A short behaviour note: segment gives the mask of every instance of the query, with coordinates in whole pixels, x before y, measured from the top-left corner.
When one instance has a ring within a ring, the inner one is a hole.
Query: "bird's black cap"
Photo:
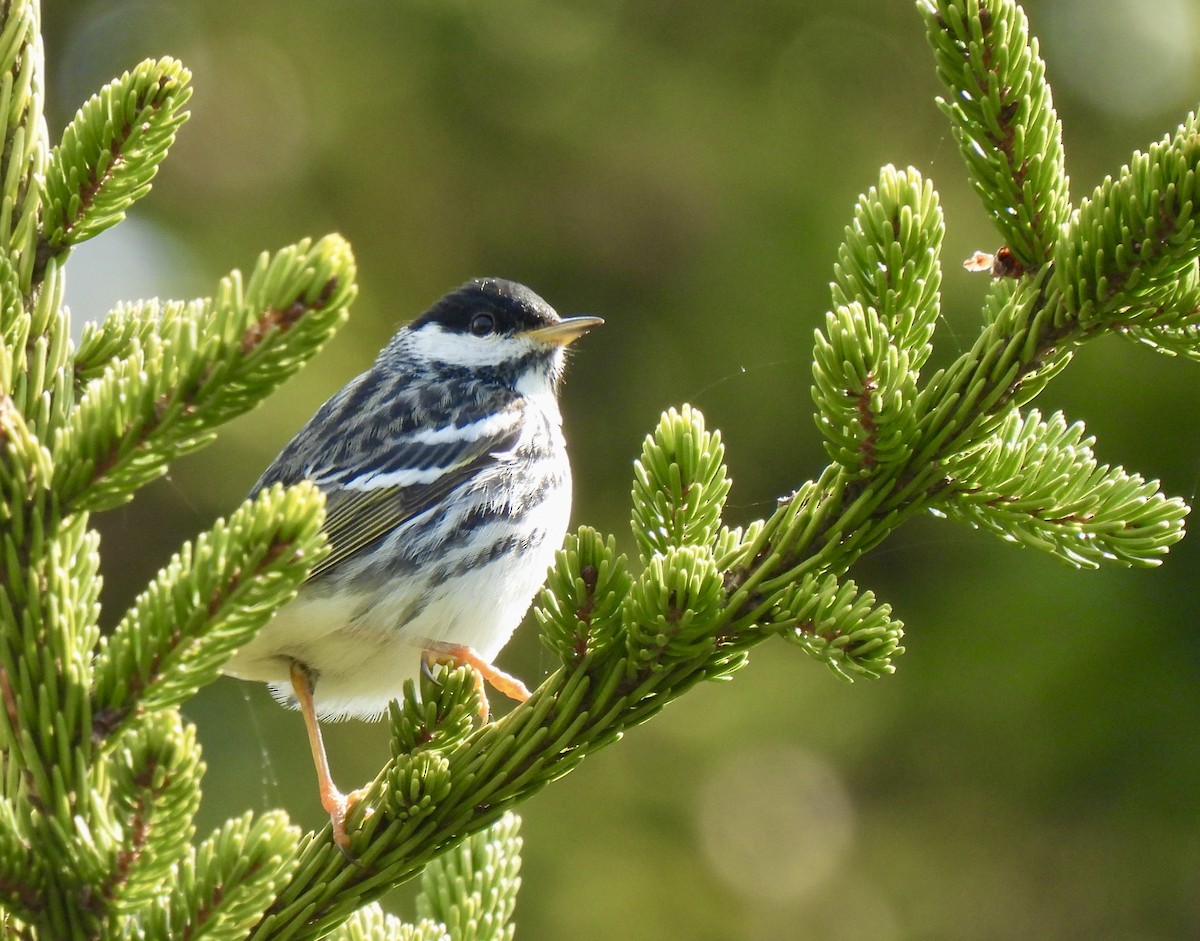
[[[469,333],[478,314],[490,314],[494,319],[494,333],[510,335],[558,323],[560,319],[555,310],[531,289],[519,283],[498,278],[483,278],[468,282],[441,298],[427,311],[409,324],[409,329],[415,331],[433,323],[450,333]]]

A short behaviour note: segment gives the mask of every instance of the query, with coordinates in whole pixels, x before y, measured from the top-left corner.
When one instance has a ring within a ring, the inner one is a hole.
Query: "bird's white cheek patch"
[[[533,343],[515,338],[503,338],[496,336],[478,337],[468,334],[447,332],[437,324],[429,324],[409,335],[410,350],[417,358],[470,369],[492,366],[532,350]]]

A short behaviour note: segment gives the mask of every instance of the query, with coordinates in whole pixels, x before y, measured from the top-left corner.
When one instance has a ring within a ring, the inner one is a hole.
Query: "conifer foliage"
[[[950,120],[974,187],[1003,240],[973,344],[944,370],[926,370],[939,314],[943,221],[934,187],[914,170],[887,167],[855,206],[834,266],[830,309],[815,337],[812,400],[830,463],[816,480],[802,483],[765,518],[734,526],[723,519],[730,482],[720,435],[690,406],[667,410],[633,466],[631,561],[613,536],[584,527],[566,540],[533,614],[560,666],[524,705],[480,730],[476,685],[463,669],[425,678],[391,709],[392,756],[350,818],[352,863],[333,847],[328,832],[301,835],[280,812],[241,816],[199,839],[194,824],[205,763],[179,707],[292,596],[323,553],[321,494],[311,486],[269,489],[182,547],[105,637],[98,628],[99,543],[90,515],[120,504],[294,374],[341,324],[356,290],[352,252],[336,234],[262,255],[247,277],[234,271],[202,300],[124,303],[73,345],[62,301],[63,272],[74,246],[117,223],[149,186],[186,116],[190,73],[174,59],[143,62],[95,94],[51,148],[43,118],[43,57],[37,0],[0,3],[3,147],[0,157],[0,785],[0,929],[19,938],[508,939],[519,875],[517,824],[509,809],[703,680],[727,678],[760,642],[781,635],[848,680],[889,675],[902,651],[902,627],[888,604],[846,576],[852,563],[915,513],[934,512],[1082,567],[1155,565],[1181,536],[1188,507],[1136,473],[1098,462],[1095,441],[1080,424],[1027,406],[1085,340],[1110,332],[1164,353],[1200,359],[1200,232],[1194,224],[1200,132],[1193,115],[1075,206],[1069,201],[1059,120],[1023,12],[1012,0],[919,0]],[[387,888],[425,872],[419,923],[405,925],[372,904]]]

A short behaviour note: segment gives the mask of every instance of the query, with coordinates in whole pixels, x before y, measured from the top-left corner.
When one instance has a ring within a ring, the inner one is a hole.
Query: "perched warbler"
[[[345,817],[356,796],[339,793],[330,774],[317,718],[378,717],[422,667],[437,659],[468,664],[500,691],[521,701],[530,695],[524,684],[490,665],[524,615],[566,533],[571,499],[571,477],[557,397],[567,345],[603,321],[595,317],[560,318],[546,302],[522,284],[485,278],[462,285],[396,333],[371,366],[328,400],[271,463],[250,494],[275,483],[314,482],[326,496],[325,532],[331,548],[290,603],[225,665],[225,673],[267,683],[278,700],[304,713],[324,807],[330,814],[335,842],[346,850]]]

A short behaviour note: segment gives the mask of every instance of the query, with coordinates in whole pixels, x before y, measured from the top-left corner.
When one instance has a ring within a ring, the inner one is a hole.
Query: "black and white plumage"
[[[461,286],[395,335],[370,368],[329,399],[274,460],[253,489],[308,479],[326,494],[326,532],[332,548],[291,603],[226,665],[227,674],[268,683],[278,697],[305,705],[296,670],[303,670],[315,712],[323,718],[378,716],[417,672],[426,653],[468,649],[489,665],[523,617],[565,535],[571,500],[571,478],[556,395],[568,344],[602,321],[591,317],[560,319],[551,307],[525,286],[498,279],[481,279]]]

